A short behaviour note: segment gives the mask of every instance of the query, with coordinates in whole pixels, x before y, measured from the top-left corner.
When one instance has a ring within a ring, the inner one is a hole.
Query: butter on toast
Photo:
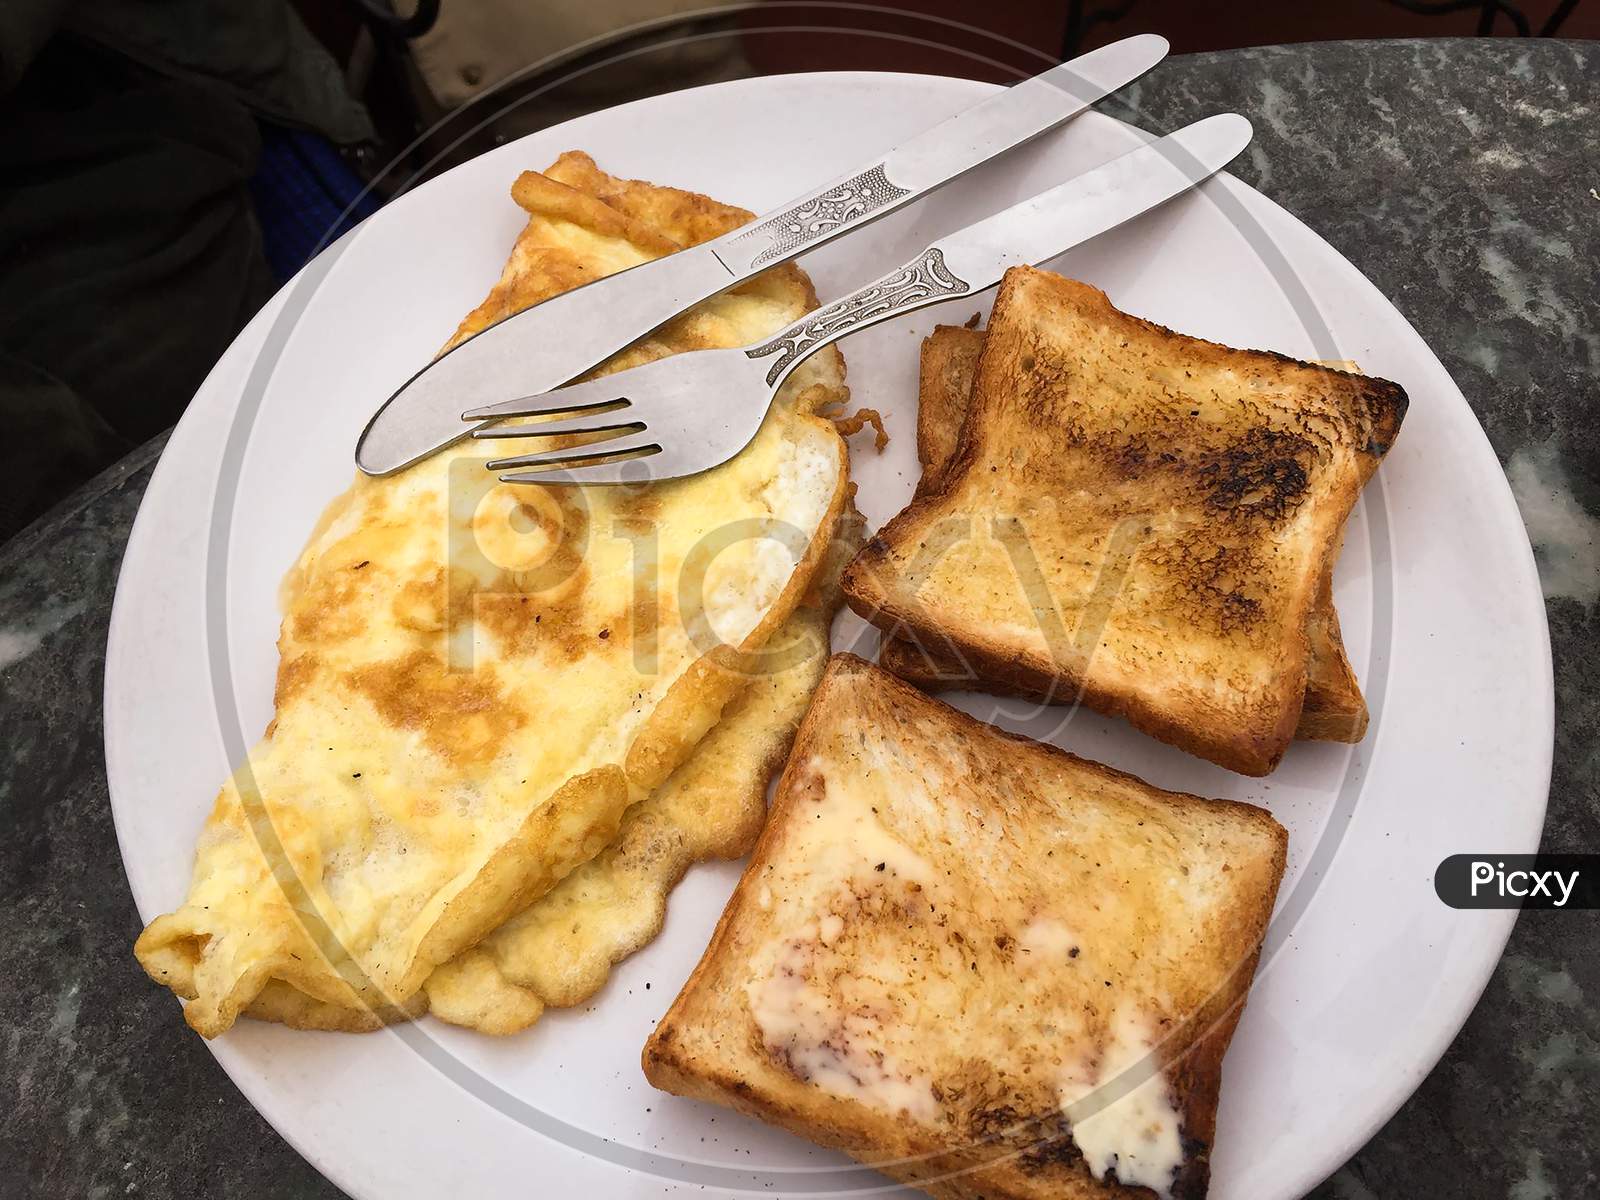
[[[923,474],[916,489],[919,495],[931,489],[954,454],[968,406],[977,360],[984,342],[984,332],[969,326],[939,326],[922,344],[919,383],[917,447]],[[1332,570],[1335,551],[1321,581],[1307,629],[1310,652],[1305,700],[1295,732],[1296,739],[1359,742],[1366,734],[1368,713],[1360,687],[1345,651],[1332,594]],[[935,647],[921,647],[906,639],[885,636],[878,655],[879,665],[922,687],[993,687],[958,660],[941,657]]]
[[[1350,509],[1400,428],[1407,397],[1395,383],[1186,337],[1116,310],[1099,289],[1031,268],[1015,268],[1001,282],[955,454],[937,480],[876,535],[846,571],[845,593],[853,609],[880,627],[953,652],[999,689],[1058,697],[1122,717],[1154,736],[1246,775],[1264,775],[1277,765],[1299,722],[1308,680],[1310,620]]]
[[[835,655],[799,732],[763,835],[700,963],[643,1050],[644,1072],[656,1088],[733,1107],[836,1149],[947,1200],[1107,1200],[1155,1195],[1192,1200],[1206,1193],[1223,1057],[1238,1020],[1284,867],[1287,833],[1264,809],[1159,790],[1133,777],[978,722],[852,655]]]

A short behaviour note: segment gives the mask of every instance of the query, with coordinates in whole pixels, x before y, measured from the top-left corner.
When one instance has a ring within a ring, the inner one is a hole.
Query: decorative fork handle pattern
[[[794,366],[818,348],[859,329],[919,307],[967,294],[974,289],[950,270],[939,247],[929,247],[919,257],[836,302],[819,309],[786,328],[769,341],[744,351],[751,360],[774,357],[766,376],[767,385],[775,387]]]
[[[911,195],[910,190],[894,185],[887,176],[881,163],[854,177],[820,192],[734,236],[729,244],[747,248],[758,239],[767,239],[769,244],[749,261],[747,269],[754,269],[791,256],[798,249],[812,242],[822,240],[847,225]]]

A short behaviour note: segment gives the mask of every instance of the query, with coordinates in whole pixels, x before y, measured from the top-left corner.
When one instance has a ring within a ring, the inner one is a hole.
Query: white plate
[[[1297,745],[1269,780],[1246,781],[1092,715],[1016,714],[1005,721],[1170,787],[1264,803],[1291,831],[1290,863],[1263,965],[1227,1061],[1213,1171],[1215,1197],[1286,1197],[1304,1192],[1361,1146],[1435,1064],[1484,986],[1512,925],[1512,913],[1455,913],[1435,899],[1433,868],[1453,851],[1534,851],[1542,824],[1552,752],[1553,705],[1547,629],[1530,548],[1500,467],[1461,393],[1404,319],[1346,260],[1252,189],[1225,178],[1072,254],[1060,268],[1105,287],[1121,307],[1190,333],[1307,358],[1345,358],[1404,385],[1412,400],[1401,438],[1352,519],[1335,589],[1347,645],[1368,693],[1373,728],[1361,746]],[[372,407],[427,357],[495,280],[523,218],[506,194],[515,173],[579,146],[613,172],[691,188],[761,211],[989,94],[990,85],[931,77],[842,72],[740,81],[648,100],[575,120],[473,160],[396,201],[308,268],[250,324],[204,384],[161,459],[127,548],[111,628],[104,702],[108,775],[127,877],[147,921],[183,900],[198,828],[229,765],[225,727],[255,736],[268,720],[275,662],[275,587],[326,501],[349,482],[353,440]],[[527,1034],[498,1042],[431,1021],[367,1037],[309,1034],[245,1020],[211,1048],[253,1104],[319,1169],[356,1197],[659,1196],[718,1190],[798,1195],[824,1188],[888,1189],[877,1175],[829,1172],[844,1160],[749,1120],[651,1091],[637,1065],[641,1044],[693,965],[738,874],[735,865],[697,868],[674,894],[664,935],[621,967],[590,1009],[552,1014]],[[1093,114],[901,214],[805,259],[823,298],[842,294],[942,234],[1131,146],[1135,132]],[[845,344],[856,400],[886,412],[893,443],[883,456],[856,450],[861,505],[874,526],[899,510],[912,489],[916,346],[935,321],[960,322],[980,306],[970,299],[866,332]],[[835,631],[841,642],[860,633],[848,616]]]

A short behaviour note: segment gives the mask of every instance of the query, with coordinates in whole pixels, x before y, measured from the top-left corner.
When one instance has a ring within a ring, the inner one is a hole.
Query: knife
[[[1251,141],[1251,125],[1243,116],[1229,113],[1205,118],[937,240],[912,259],[852,293],[810,313],[755,345],[680,353],[539,396],[467,411],[463,420],[499,422],[512,417],[558,418],[533,424],[498,424],[476,431],[479,438],[521,441],[574,434],[606,434],[608,438],[484,462],[490,472],[516,468],[498,478],[507,483],[632,484],[689,476],[717,466],[740,452],[754,438],[787,374],[816,351],[855,332],[921,308],[971,296],[999,283],[1009,268],[1046,261],[1188,191],[1232,161]]]
[[[415,374],[378,409],[361,434],[356,447],[356,465],[371,476],[392,474],[471,434],[461,417],[463,410],[545,393],[566,383],[699,302],[918,199],[999,154],[1051,130],[1150,69],[1166,55],[1169,43],[1158,35],[1139,35],[1102,47],[1020,83],[899,145],[876,163],[851,173],[722,237],[575,288],[507,318],[458,345]]]

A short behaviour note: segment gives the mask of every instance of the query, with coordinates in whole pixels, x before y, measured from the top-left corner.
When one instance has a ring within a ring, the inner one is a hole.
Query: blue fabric
[[[363,184],[329,140],[314,132],[261,124],[262,147],[258,168],[250,184],[269,266],[280,283],[286,281],[318,251],[380,207],[380,201],[372,193],[362,194]]]

